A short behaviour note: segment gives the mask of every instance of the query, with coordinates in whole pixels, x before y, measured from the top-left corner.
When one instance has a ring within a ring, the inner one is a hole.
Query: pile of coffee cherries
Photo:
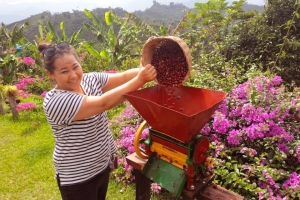
[[[166,39],[159,42],[157,46],[155,47],[152,58],[151,63],[155,68],[157,72],[157,82],[162,85],[175,87],[182,85],[188,71],[188,64],[184,53],[182,49],[178,43],[170,39]]]

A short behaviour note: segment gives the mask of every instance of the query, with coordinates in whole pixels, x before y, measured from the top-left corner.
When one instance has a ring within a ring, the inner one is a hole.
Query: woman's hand
[[[145,83],[151,81],[155,79],[157,74],[156,69],[151,64],[147,64],[147,65],[143,67],[144,66],[140,67],[140,69],[138,74],[138,78],[141,82]]]
[[[144,66],[144,62],[142,57],[140,60],[140,68]]]

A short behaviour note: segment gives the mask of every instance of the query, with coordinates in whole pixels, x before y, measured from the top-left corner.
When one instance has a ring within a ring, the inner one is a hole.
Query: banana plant
[[[18,43],[22,43],[25,39],[25,33],[29,24],[29,22],[27,22],[25,23],[19,27],[17,24],[14,26],[12,30],[7,29],[5,25],[2,22],[2,26],[0,28],[0,45],[3,49],[4,50],[9,49],[16,46]]]
[[[40,21],[38,26],[39,36],[36,36],[35,43],[37,47],[39,43],[43,42],[47,42],[55,44],[62,41],[66,41],[70,44],[76,48],[79,46],[82,41],[79,38],[79,37],[82,33],[84,29],[82,27],[77,31],[76,31],[68,38],[66,34],[65,28],[65,24],[63,21],[61,22],[59,27],[61,32],[61,37],[59,37],[59,35],[56,31],[53,25],[50,21],[47,21],[47,25],[46,26]]]
[[[89,31],[96,36],[96,41],[93,43],[85,43],[83,44],[89,53],[91,53],[95,58],[100,60],[103,59],[110,63],[110,67],[118,66],[124,60],[128,57],[131,57],[139,55],[140,47],[142,42],[140,38],[144,33],[144,37],[156,35],[158,34],[155,31],[141,20],[132,14],[126,12],[126,19],[123,19],[113,14],[112,10],[107,12],[104,15],[105,27],[102,22],[102,21],[95,16],[91,11],[85,9],[84,12],[88,18],[92,19],[93,25],[87,24],[89,23],[84,23],[84,28]],[[118,32],[116,31],[118,28]]]
[[[4,58],[0,58],[0,69],[2,80],[4,84],[8,84],[11,83],[14,77],[16,71],[19,64],[17,57],[13,54],[7,54]]]

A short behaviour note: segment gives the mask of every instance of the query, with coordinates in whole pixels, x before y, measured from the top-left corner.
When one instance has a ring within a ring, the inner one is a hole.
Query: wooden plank
[[[237,194],[222,187],[215,185],[208,185],[201,193],[200,191],[199,199],[208,200],[242,200],[245,198]]]
[[[147,161],[147,159],[143,159],[136,155],[136,153],[132,153],[134,154],[131,154],[128,156],[126,158],[127,163],[130,165],[134,168],[141,171],[142,170],[144,166]]]

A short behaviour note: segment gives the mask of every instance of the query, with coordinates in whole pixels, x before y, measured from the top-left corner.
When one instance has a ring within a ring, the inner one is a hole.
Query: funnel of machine
[[[185,86],[176,87],[172,87],[160,85],[149,87],[125,94],[124,96],[146,121],[150,125],[152,129],[184,143],[189,143],[200,131],[209,120],[218,106],[227,95],[225,92]]]

